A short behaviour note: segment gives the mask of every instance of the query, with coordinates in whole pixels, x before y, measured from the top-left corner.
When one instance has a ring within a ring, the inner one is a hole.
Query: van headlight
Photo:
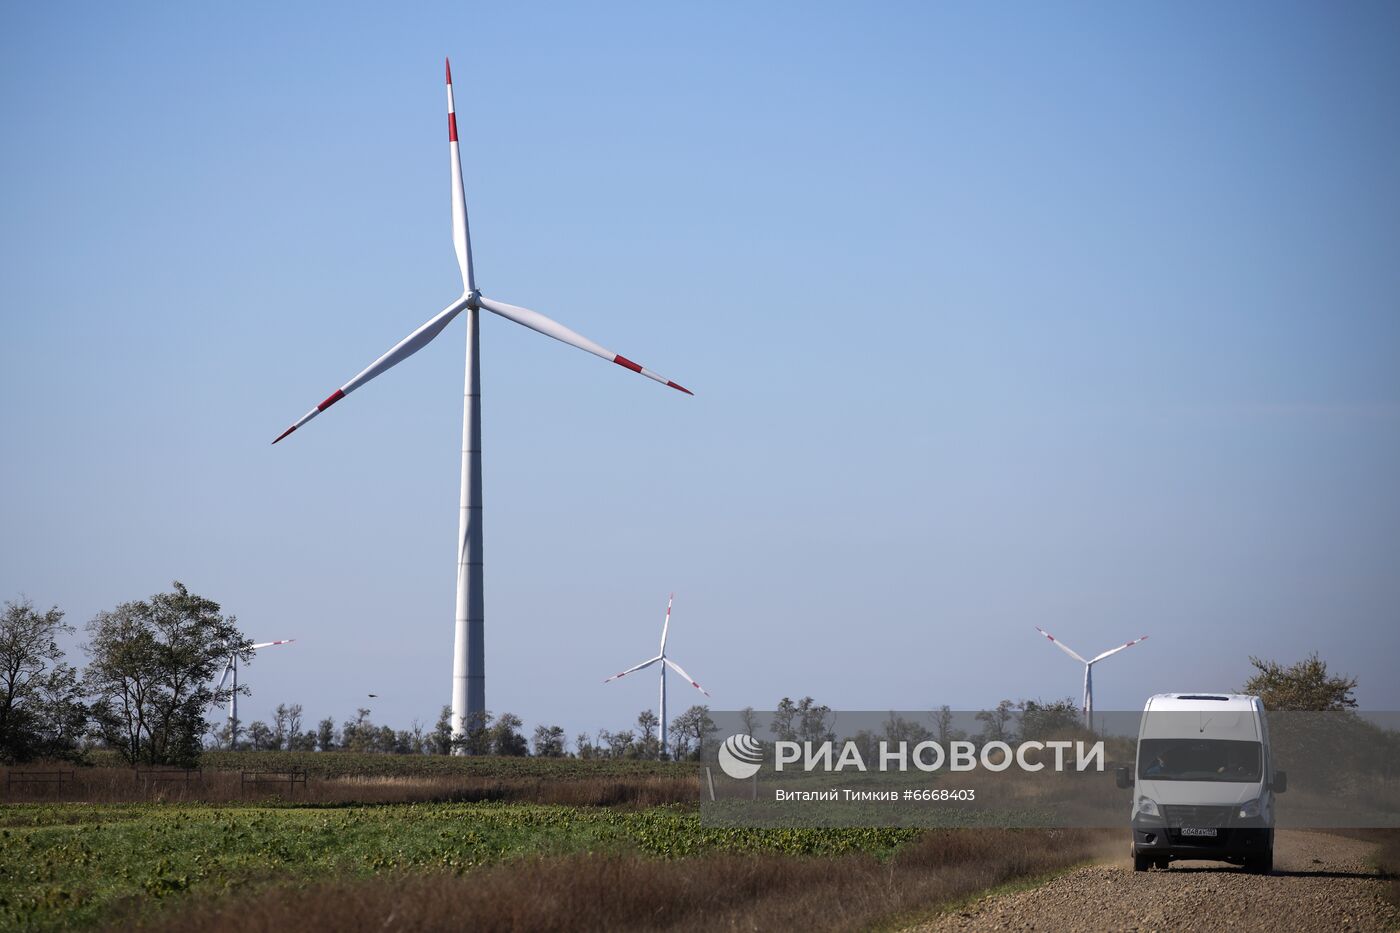
[[[1249,801],[1242,804],[1238,812],[1239,817],[1244,818],[1254,818],[1259,816],[1261,811],[1261,800],[1257,798]]]
[[[1160,816],[1159,811],[1158,804],[1152,799],[1146,796],[1140,796],[1138,800],[1138,812],[1140,815],[1153,816]]]

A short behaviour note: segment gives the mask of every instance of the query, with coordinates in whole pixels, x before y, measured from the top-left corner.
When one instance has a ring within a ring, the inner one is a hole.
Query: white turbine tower
[[[1083,713],[1086,727],[1093,730],[1093,690],[1092,677],[1093,665],[1119,652],[1146,640],[1149,636],[1145,635],[1106,651],[1089,660],[1085,659],[1072,649],[1038,626],[1036,630],[1067,654],[1084,665],[1083,704]]]
[[[236,748],[238,725],[237,703],[238,693],[238,659],[237,654],[231,654],[215,692],[223,690],[231,675],[233,691],[229,701],[228,717],[231,747]],[[257,643],[250,646],[254,650],[291,643],[296,639],[288,639],[261,643]]]
[[[659,721],[660,749],[664,753],[667,748],[666,679],[666,667],[670,667],[690,684],[706,696],[711,696],[696,681],[677,664],[666,656],[666,645],[674,593],[668,597],[668,602],[658,655],[606,679],[605,684],[655,664],[661,661],[659,695]]]
[[[596,343],[537,312],[482,296],[474,276],[449,60],[446,71],[453,241],[464,290],[455,300],[305,414],[275,440],[275,444],[350,393],[428,345],[459,313],[465,312],[467,324],[462,458],[457,566],[457,585],[452,694],[452,730],[459,737],[485,714],[481,435],[479,350],[479,312],[483,309],[690,395],[691,391]]]

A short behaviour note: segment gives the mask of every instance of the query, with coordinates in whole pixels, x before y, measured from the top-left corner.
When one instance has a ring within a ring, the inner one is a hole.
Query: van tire
[[[1132,853],[1135,872],[1145,872],[1150,868],[1154,861],[1152,857],[1141,853],[1134,846]]]
[[[1246,864],[1246,870],[1255,874],[1268,875],[1272,873],[1273,869],[1273,851],[1271,846],[1263,855],[1250,858]]]

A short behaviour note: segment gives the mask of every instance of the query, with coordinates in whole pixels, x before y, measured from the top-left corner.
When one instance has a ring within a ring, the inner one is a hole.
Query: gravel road
[[[1400,931],[1400,913],[1381,897],[1384,883],[1366,860],[1373,847],[1370,843],[1319,833],[1278,831],[1275,843],[1275,874],[1260,877],[1219,862],[1174,862],[1169,870],[1134,873],[1126,856],[1072,871],[1031,890],[985,898],[916,928],[917,933],[947,933],[951,931],[1221,931]]]

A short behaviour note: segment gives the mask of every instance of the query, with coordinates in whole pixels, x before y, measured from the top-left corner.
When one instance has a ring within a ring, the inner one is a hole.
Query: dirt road
[[[1400,913],[1382,898],[1384,882],[1366,859],[1373,848],[1369,843],[1318,833],[1280,831],[1276,836],[1275,873],[1267,877],[1248,874],[1234,866],[1208,862],[1175,862],[1168,871],[1133,872],[1127,856],[1070,872],[1032,890],[983,899],[914,929],[919,933],[948,933],[952,931],[1222,931],[1400,931]]]

